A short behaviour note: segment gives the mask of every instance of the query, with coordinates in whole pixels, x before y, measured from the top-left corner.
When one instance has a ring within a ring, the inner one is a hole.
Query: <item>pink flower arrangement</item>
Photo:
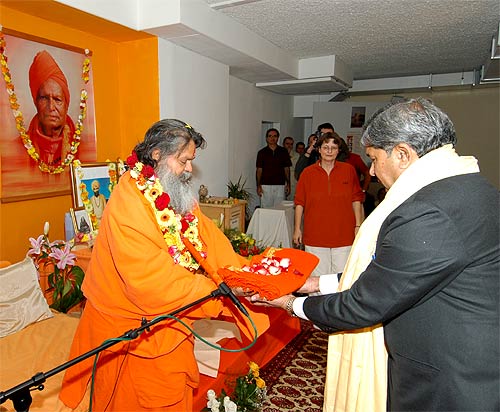
[[[81,290],[81,286],[84,276],[84,272],[79,266],[75,265],[76,255],[71,252],[74,243],[61,240],[50,242],[48,237],[49,227],[48,221],[44,227],[44,233],[36,238],[29,238],[31,247],[28,251],[27,255],[32,258],[38,270],[44,272],[51,271],[48,276],[48,281],[50,286],[53,290],[53,302],[50,307],[61,312],[67,312],[70,308],[83,300],[83,294]]]

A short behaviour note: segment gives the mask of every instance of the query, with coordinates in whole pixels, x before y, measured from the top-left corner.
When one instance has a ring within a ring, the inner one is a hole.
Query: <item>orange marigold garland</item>
[[[155,214],[156,220],[163,235],[165,241],[168,246],[168,251],[175,263],[180,265],[189,270],[195,272],[200,268],[199,264],[184,245],[181,236],[190,241],[203,258],[207,257],[206,249],[204,244],[199,235],[198,226],[198,218],[190,212],[183,215],[178,214],[169,206],[170,202],[170,197],[163,189],[159,180],[154,174],[154,170],[150,165],[145,165],[139,161],[135,152],[130,156],[127,160],[127,164],[130,169],[130,176],[136,180],[136,185],[141,192],[149,202]]]

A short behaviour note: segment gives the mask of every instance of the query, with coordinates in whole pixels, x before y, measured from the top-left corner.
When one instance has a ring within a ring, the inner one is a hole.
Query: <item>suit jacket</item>
[[[404,202],[388,216],[381,227],[373,260],[351,289],[335,294],[306,298],[303,309],[307,317],[324,330],[331,332],[356,329],[383,322],[388,356],[388,410],[401,411],[461,411],[488,411],[500,409],[499,392],[499,288],[500,266],[499,227],[499,192],[478,174],[467,174],[444,179],[426,186]]]

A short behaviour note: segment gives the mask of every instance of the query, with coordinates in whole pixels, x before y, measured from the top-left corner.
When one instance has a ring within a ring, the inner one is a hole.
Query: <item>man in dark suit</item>
[[[387,382],[387,409],[393,411],[500,411],[499,388],[499,287],[500,265],[499,226],[499,192],[481,176],[474,158],[458,156],[454,150],[456,138],[453,124],[446,114],[427,100],[419,98],[389,106],[374,115],[365,128],[362,138],[367,154],[372,160],[371,171],[388,190],[386,197],[363,224],[358,234],[343,275],[347,276],[359,256],[369,254],[369,259],[349,288],[337,293],[328,290],[327,276],[309,279],[300,292],[320,291],[323,295],[307,297],[284,296],[265,304],[280,307],[315,324],[329,333],[356,329],[351,335],[365,332],[357,329],[382,324],[388,357]],[[371,236],[374,240],[372,249],[362,240]],[[257,303],[261,300],[256,294],[251,299]]]

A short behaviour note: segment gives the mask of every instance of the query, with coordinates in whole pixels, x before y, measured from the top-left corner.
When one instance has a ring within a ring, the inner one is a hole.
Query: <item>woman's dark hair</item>
[[[152,158],[152,152],[157,149],[160,149],[161,158],[182,152],[192,140],[195,144],[196,148],[205,148],[206,142],[201,134],[195,131],[193,127],[182,121],[175,119],[164,119],[157,122],[150,127],[146,133],[143,141],[135,146],[134,150],[136,153],[139,161],[156,168],[157,161]]]
[[[327,132],[328,133],[323,133],[318,139],[315,145],[315,147],[319,150],[322,145],[322,144],[331,140],[333,140],[333,143],[337,145],[340,149],[342,142],[341,144],[341,139],[339,135],[335,133]]]

